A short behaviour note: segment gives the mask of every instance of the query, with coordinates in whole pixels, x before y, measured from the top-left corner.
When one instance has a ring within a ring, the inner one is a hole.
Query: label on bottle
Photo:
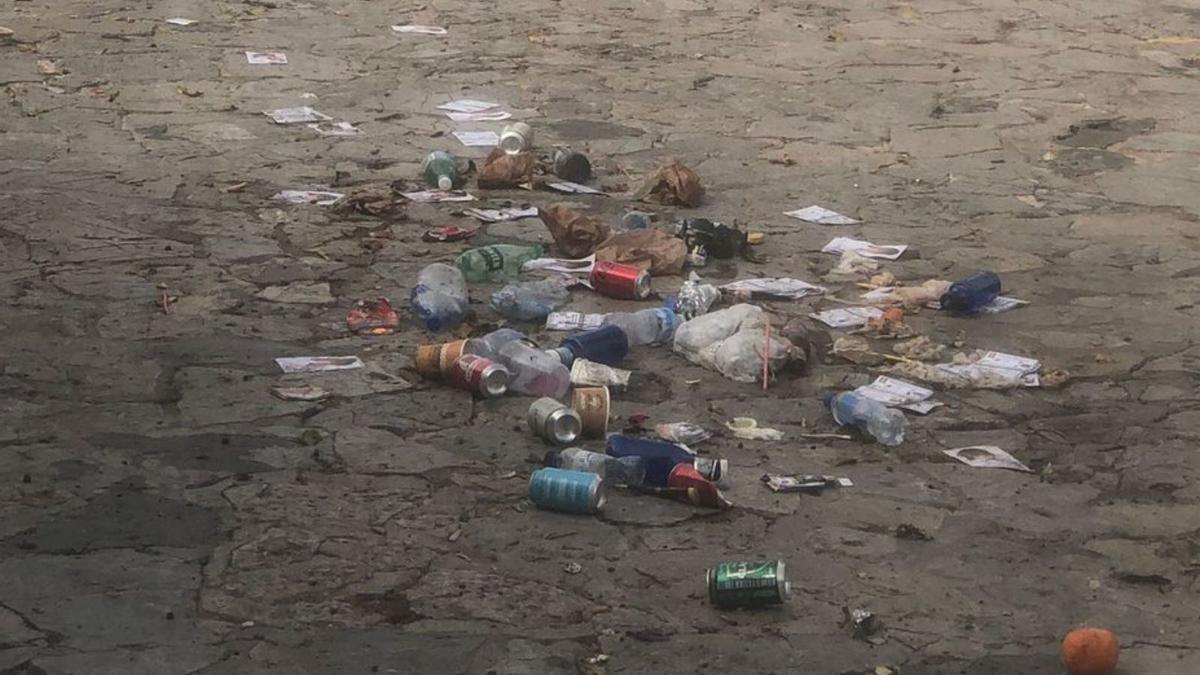
[[[491,272],[502,270],[504,265],[504,256],[494,247],[486,247],[477,250],[485,263],[487,270]]]

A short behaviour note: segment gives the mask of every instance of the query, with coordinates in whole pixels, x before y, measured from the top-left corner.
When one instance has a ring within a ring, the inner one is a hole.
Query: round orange
[[[1119,643],[1114,633],[1106,629],[1086,627],[1070,631],[1063,640],[1062,649],[1062,661],[1071,675],[1112,675],[1116,668],[1119,656]]]

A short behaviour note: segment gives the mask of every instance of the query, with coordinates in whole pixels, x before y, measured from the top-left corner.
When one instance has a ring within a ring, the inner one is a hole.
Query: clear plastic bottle
[[[505,244],[498,244],[466,251],[457,258],[456,263],[468,282],[492,282],[515,276],[525,262],[542,257],[543,247],[539,245],[524,246]]]
[[[646,309],[633,313],[614,313],[607,316],[601,325],[614,325],[619,327],[625,332],[629,345],[639,345],[660,344],[670,342],[680,321],[679,317],[669,309],[661,308]]]
[[[515,340],[502,345],[498,350],[498,358],[510,373],[509,390],[526,395],[541,397],[550,397],[561,401],[565,397],[570,384],[570,372],[557,356],[542,350],[526,340]]]
[[[444,190],[452,189],[458,177],[454,157],[443,151],[433,151],[422,161],[421,170],[423,179],[429,186]]]
[[[468,339],[463,348],[463,352],[477,355],[495,361],[499,361],[498,351],[503,345],[513,341],[527,339],[523,333],[511,328],[501,328],[480,337]]]
[[[468,303],[466,282],[462,273],[459,269],[443,263],[436,263],[428,266],[421,271],[410,296],[410,303],[413,312],[426,329],[436,332],[453,328],[462,322],[466,314]]]
[[[900,411],[886,407],[881,403],[852,392],[843,392],[835,395],[831,394],[825,397],[825,401],[837,423],[843,426],[853,426],[875,438],[880,443],[887,446],[897,446],[903,442],[907,421]]]
[[[566,448],[566,449],[547,452],[544,459],[546,465],[570,470],[591,472],[601,476],[610,484],[621,484],[636,486],[644,484],[646,470],[644,459],[636,456],[616,457],[579,448]]]
[[[572,282],[559,278],[551,278],[537,281],[514,283],[505,286],[492,294],[491,307],[509,319],[523,321],[542,320],[551,312],[569,302],[570,296],[568,285]]]

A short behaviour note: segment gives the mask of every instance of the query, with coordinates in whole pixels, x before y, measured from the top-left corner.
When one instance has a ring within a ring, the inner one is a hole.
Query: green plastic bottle
[[[525,262],[542,257],[543,247],[539,245],[526,246],[503,244],[498,244],[469,250],[459,256],[456,263],[468,282],[482,282],[497,281],[516,276]]]
[[[433,151],[423,160],[421,168],[423,180],[430,186],[443,190],[449,190],[453,188],[457,175],[454,157],[443,151]]]

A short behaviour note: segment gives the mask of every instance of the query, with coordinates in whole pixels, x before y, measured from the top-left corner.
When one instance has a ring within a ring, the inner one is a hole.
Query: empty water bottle
[[[853,392],[825,395],[825,402],[831,411],[835,422],[843,426],[852,426],[873,437],[885,446],[897,446],[903,442],[907,422],[902,412],[887,407],[881,403]]]
[[[547,353],[526,340],[515,340],[505,344],[498,349],[499,362],[511,373],[508,390],[527,395],[541,397],[549,397],[560,400],[565,396],[570,384],[570,372],[557,356]]]
[[[454,157],[443,151],[433,151],[422,161],[421,170],[423,179],[429,186],[444,190],[452,189],[458,178]]]
[[[628,339],[621,327],[609,325],[578,334],[563,340],[560,347],[554,350],[564,365],[571,366],[576,359],[583,359],[612,366],[619,363],[628,355],[629,345]]]
[[[953,312],[964,313],[972,313],[976,312],[996,299],[1001,294],[1001,280],[994,272],[978,272],[952,284],[949,288],[941,297],[940,302],[942,309]]]
[[[539,245],[524,246],[505,244],[498,244],[466,251],[457,258],[456,263],[468,282],[492,282],[515,276],[525,262],[542,257],[543,247]]]
[[[544,463],[549,466],[571,470],[594,473],[604,478],[607,484],[643,485],[645,478],[645,460],[637,456],[616,457],[579,448],[567,448],[547,452],[544,458]]]
[[[659,344],[670,342],[680,321],[678,316],[668,308],[658,308],[646,309],[633,313],[614,313],[607,316],[601,325],[614,325],[620,327],[625,333],[630,345],[642,345]]]
[[[447,264],[437,263],[428,266],[420,272],[416,286],[411,290],[410,301],[412,310],[420,321],[428,330],[436,332],[452,328],[460,324],[466,315],[468,300],[466,282],[460,270]]]
[[[501,328],[480,337],[468,339],[463,348],[463,352],[478,355],[494,361],[499,361],[498,351],[503,345],[513,341],[527,339],[524,334],[512,328]]]
[[[511,283],[492,294],[491,307],[509,319],[523,321],[542,320],[551,312],[570,301],[570,293],[568,288],[572,281],[561,277],[554,277],[531,282]]]
[[[667,487],[672,469],[677,465],[683,463],[692,464],[706,478],[715,482],[723,480],[728,473],[728,461],[724,459],[699,458],[686,448],[667,442],[613,434],[607,438],[607,454],[617,458],[638,457],[645,461],[645,484],[650,486]]]

